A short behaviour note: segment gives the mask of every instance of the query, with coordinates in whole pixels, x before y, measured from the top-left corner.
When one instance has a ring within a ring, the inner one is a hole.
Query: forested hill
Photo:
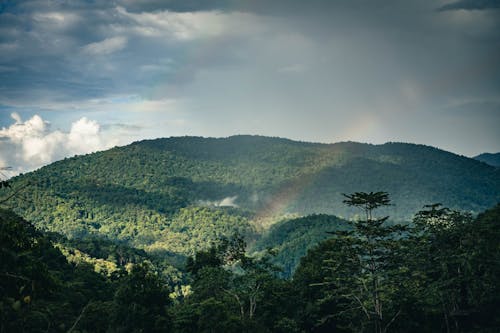
[[[500,236],[500,205],[475,217],[434,205],[416,214],[413,226],[380,224],[381,220],[362,220],[351,224],[333,217],[318,215],[277,224],[266,238],[274,244],[280,243],[286,251],[299,251],[308,238],[319,240],[324,234],[309,231],[308,224],[331,231],[329,237],[310,249],[300,261],[292,279],[279,279],[268,255],[250,256],[245,255],[245,243],[240,237],[222,239],[188,258],[183,280],[174,279],[176,271],[139,250],[101,240],[80,241],[38,231],[28,222],[9,211],[0,210],[0,332],[225,332],[229,333],[252,332],[266,333],[345,332],[497,332],[500,325],[500,248],[497,243]],[[351,203],[364,206],[363,197],[374,203],[384,203],[388,194],[378,193],[359,193]],[[293,237],[279,237],[283,232]],[[377,312],[366,309],[384,309]]]
[[[65,159],[28,174],[16,177],[14,183],[20,184],[28,180],[36,184],[24,197],[13,204],[19,214],[37,223],[58,214],[73,219],[78,218],[88,223],[110,219],[110,215],[117,213],[128,219],[126,211],[133,206],[135,215],[156,214],[171,216],[184,207],[206,205],[232,205],[257,213],[258,217],[274,216],[286,213],[310,214],[327,213],[350,218],[352,212],[342,204],[341,193],[360,191],[383,190],[390,193],[395,204],[387,212],[393,219],[408,219],[425,204],[439,202],[449,207],[478,213],[500,201],[500,171],[475,160],[427,146],[401,143],[387,143],[382,146],[349,142],[330,144],[306,143],[277,138],[254,136],[235,136],[227,138],[178,137],[143,141],[97,153]],[[33,209],[42,215],[27,216]]]
[[[496,167],[500,167],[500,153],[484,153],[474,157],[474,159]]]
[[[356,212],[343,203],[342,193],[389,191],[392,205],[378,211],[381,216],[390,215],[392,220],[410,220],[425,204],[440,203],[450,208],[477,214],[500,201],[500,169],[475,160],[423,145],[396,143],[373,145],[349,142],[333,144],[319,144],[256,136],[236,136],[221,139],[192,137],[183,137],[143,141],[97,153],[65,159],[8,181],[11,188],[3,188],[0,203],[32,223],[39,230],[57,233],[61,251],[69,257],[81,257],[96,267],[109,272],[119,268],[124,258],[137,261],[144,257],[153,258],[162,264],[160,270],[177,277],[178,269],[183,270],[187,258],[209,248],[222,239],[228,239],[237,234],[243,236],[248,245],[247,249],[262,254],[269,247],[278,253],[273,262],[283,267],[283,276],[291,276],[306,250],[327,238],[330,232],[348,230],[346,219],[352,218]]]
[[[350,213],[340,200],[341,194],[356,191],[384,190],[390,193],[396,205],[390,208],[389,214],[394,218],[410,218],[424,203],[441,202],[449,207],[478,212],[490,207],[500,201],[500,171],[475,160],[423,145],[396,143],[373,145],[350,142],[331,144],[319,144],[256,136],[235,136],[227,138],[178,137],[144,141],[98,153],[66,159],[15,179],[20,182],[30,179],[38,183],[36,196],[56,198],[64,202],[78,197],[81,204],[92,200],[92,207],[109,206],[119,210],[125,205],[134,205],[161,213],[173,213],[185,206],[219,202],[226,198],[225,204],[234,204],[253,211],[258,211],[261,215],[286,212],[303,214],[326,213],[347,217]],[[86,206],[84,214],[92,215]]]

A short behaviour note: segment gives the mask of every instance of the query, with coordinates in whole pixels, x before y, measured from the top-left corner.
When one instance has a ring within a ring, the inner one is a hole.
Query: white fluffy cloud
[[[24,172],[32,170],[59,159],[69,156],[88,153],[109,148],[117,143],[112,140],[107,140],[103,134],[98,123],[84,117],[73,123],[69,132],[64,132],[60,130],[52,130],[49,122],[42,119],[39,115],[35,115],[24,122],[17,113],[12,113],[11,117],[16,122],[8,127],[3,127],[0,131],[0,167],[13,167],[12,175],[20,172]]]

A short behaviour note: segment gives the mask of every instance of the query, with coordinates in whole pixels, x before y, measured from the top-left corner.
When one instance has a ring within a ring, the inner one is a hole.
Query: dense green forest
[[[0,332],[333,332],[496,332],[500,326],[500,205],[475,217],[434,204],[416,213],[410,225],[387,223],[387,217],[378,215],[379,209],[390,202],[386,192],[367,193],[361,192],[346,196],[344,203],[360,210],[360,219],[348,223],[331,217],[319,215],[310,217],[312,221],[323,221],[332,227],[325,240],[312,247],[301,260],[293,276],[287,280],[279,277],[280,268],[273,264],[273,254],[265,251],[249,257],[243,236],[222,237],[206,249],[196,250],[186,261],[183,276],[145,252],[103,239],[81,240],[68,239],[60,235],[38,231],[30,223],[10,211],[0,210]],[[275,226],[276,230],[286,228],[289,221]],[[300,234],[301,226],[291,231]],[[344,227],[333,230],[338,223]],[[284,243],[283,237],[275,243]]]
[[[0,183],[0,333],[7,332],[438,332],[496,332],[500,326],[500,221],[500,169],[484,163],[427,146],[397,143],[370,145],[349,142],[329,145],[253,136],[238,136],[222,139],[187,137],[144,141],[102,152],[70,158]],[[367,192],[380,188],[389,192]]]
[[[272,233],[287,227],[281,226],[259,242],[260,237],[274,223],[296,217],[314,214],[331,214],[348,219],[356,218],[357,210],[342,204],[342,193],[383,189],[391,193],[394,205],[381,208],[396,221],[409,221],[414,213],[429,202],[440,202],[448,207],[477,214],[500,201],[500,170],[475,160],[423,145],[396,143],[373,145],[348,142],[333,144],[319,144],[256,136],[236,136],[227,138],[181,137],[143,141],[101,152],[65,159],[11,180],[12,191],[28,186],[30,191],[22,191],[10,199],[7,206],[41,230],[58,233],[69,239],[109,239],[166,259],[180,269],[186,257],[194,254],[195,250],[208,248],[215,240],[238,233],[244,235],[251,249],[259,252],[269,246],[279,251],[277,258],[289,276],[305,251],[303,244],[313,245],[323,237],[322,222],[316,219],[291,221],[287,225],[314,229],[300,240],[286,241],[285,247]]]
[[[329,232],[340,230],[346,230],[350,229],[350,223],[331,215],[321,214],[317,214],[293,219],[286,219],[271,226],[269,230],[250,248],[251,252],[273,251],[272,262],[281,267],[280,275],[284,277],[291,277],[301,258],[306,255],[308,249],[329,237]]]

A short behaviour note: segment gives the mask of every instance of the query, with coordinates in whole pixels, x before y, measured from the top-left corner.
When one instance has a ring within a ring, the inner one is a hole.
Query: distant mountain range
[[[393,220],[408,221],[424,205],[438,202],[451,208],[478,213],[500,202],[500,169],[469,158],[428,146],[402,143],[390,143],[376,145],[348,142],[325,144],[292,141],[287,139],[244,135],[225,138],[179,137],[140,141],[129,145],[91,154],[64,159],[33,172],[15,177],[12,181],[13,188],[31,184],[8,204],[14,211],[44,230],[58,232],[72,239],[99,237],[125,242],[134,247],[170,257],[177,260],[211,244],[214,240],[237,232],[246,236],[250,243],[260,242],[261,236],[273,223],[311,214],[331,214],[347,219],[355,217],[356,212],[342,203],[344,193],[359,191],[388,191],[394,205],[379,213],[390,215]],[[315,224],[320,225],[328,218],[313,218]],[[296,264],[296,258],[290,261],[290,268]],[[264,244],[268,245],[273,238],[266,238]],[[303,225],[308,220],[297,219]],[[273,228],[274,233],[284,228]]]
[[[482,154],[475,156],[474,159],[488,164],[492,166],[499,167],[500,167],[500,153],[482,153]]]

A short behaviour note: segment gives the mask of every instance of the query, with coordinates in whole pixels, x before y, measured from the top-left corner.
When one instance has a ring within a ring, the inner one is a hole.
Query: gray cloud
[[[500,0],[460,0],[443,5],[437,9],[441,11],[452,10],[479,10],[496,9],[500,8]]]
[[[113,124],[108,124],[102,125],[102,128],[105,129],[119,129],[129,131],[139,131],[144,128],[141,126],[131,124],[115,123]]]
[[[167,10],[177,12],[189,12],[200,11],[219,10],[228,9],[234,6],[239,1],[231,0],[207,0],[209,1],[201,0],[119,0],[118,2],[120,5],[125,7],[132,12],[149,12],[159,10]]]
[[[44,6],[38,1],[24,2],[10,12],[4,12],[0,22],[1,42],[0,65],[0,81],[9,83],[0,87],[4,104],[20,100],[21,96],[28,94],[38,98],[77,100],[120,94],[133,94],[145,89],[160,76],[165,80],[166,75],[173,95],[178,85],[191,81],[197,68],[210,64],[212,58],[214,65],[231,62],[222,47],[238,36],[249,34],[255,30],[251,16],[242,13],[233,15],[199,11],[192,13],[161,11],[135,13],[122,6],[84,6],[82,2],[50,2]],[[215,53],[199,56],[194,42],[209,43]],[[161,66],[168,61],[168,71],[143,71],[146,66]],[[235,28],[232,32],[225,29],[231,26]],[[237,27],[243,23],[247,26]],[[217,44],[222,48],[217,50]]]
[[[220,136],[241,133],[276,135],[318,141],[356,140],[373,142],[394,141],[413,141],[439,146],[468,154],[476,154],[485,148],[500,150],[493,135],[457,134],[454,143],[435,133],[439,128],[427,131],[429,118],[452,133],[464,126],[448,125],[451,114],[457,113],[456,121],[467,123],[459,108],[449,107],[474,100],[471,109],[491,105],[500,99],[500,34],[500,20],[498,10],[452,10],[473,2],[460,1],[449,4],[427,0],[398,1],[262,0],[247,1],[235,0],[196,1],[123,0],[95,2],[34,0],[4,4],[0,11],[0,122],[6,127],[9,123],[4,114],[18,111],[26,120],[36,114],[68,125],[86,115],[102,124],[117,123],[136,125],[141,129],[120,128],[120,140],[128,135],[133,138],[182,134]],[[478,131],[481,124],[499,123],[495,112],[480,112],[473,131]],[[482,2],[482,8],[494,8],[494,2]]]

